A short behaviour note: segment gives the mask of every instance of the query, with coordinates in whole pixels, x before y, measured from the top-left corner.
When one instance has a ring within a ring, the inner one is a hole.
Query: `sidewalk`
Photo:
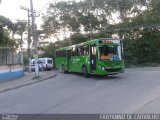
[[[57,75],[56,71],[52,70],[53,71],[45,71],[39,72],[39,75],[40,77],[36,79],[33,79],[35,75],[35,72],[31,72],[31,73],[26,72],[24,73],[24,77],[18,79],[6,81],[0,82],[0,93],[1,93],[11,90],[19,88],[33,84],[39,82],[55,77]]]

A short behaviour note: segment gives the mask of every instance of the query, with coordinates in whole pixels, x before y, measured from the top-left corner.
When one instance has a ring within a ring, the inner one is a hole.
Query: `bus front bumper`
[[[99,67],[97,67],[96,72],[96,74],[101,75],[112,75],[120,73],[123,73],[124,72],[124,68],[122,67],[109,69],[104,67],[105,68]]]

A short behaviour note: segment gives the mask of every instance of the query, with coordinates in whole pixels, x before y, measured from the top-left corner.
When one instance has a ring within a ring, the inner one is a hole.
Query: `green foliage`
[[[142,32],[142,37],[138,39],[134,40],[124,40],[124,49],[125,53],[124,54],[125,62],[127,66],[132,65],[136,65],[148,63],[160,63],[160,33],[159,31],[155,29],[151,31],[147,29]]]
[[[22,35],[25,30],[26,26],[26,23],[22,22],[20,22],[14,23],[7,18],[3,16],[0,16],[0,46],[3,47],[17,47],[19,43],[22,47]],[[21,40],[17,45],[16,42],[14,38],[14,34],[17,33],[19,35],[21,35]],[[12,34],[12,39],[10,36],[11,32]]]
[[[42,55],[38,57],[48,57],[53,59],[53,63],[55,66],[55,60],[54,62],[55,54],[55,50],[56,48],[54,43],[50,43],[49,45],[44,48],[45,53]]]
[[[23,55],[23,62],[25,66],[27,66],[29,62],[28,60],[28,56],[27,52],[24,52]]]
[[[12,47],[16,46],[16,42],[12,39],[9,37],[9,32],[1,27],[0,28],[0,47]]]
[[[83,0],[78,2],[74,2],[62,1],[54,3],[49,6],[47,14],[43,16],[43,19],[44,23],[42,27],[46,33],[46,37],[47,35],[48,37],[52,34],[58,33],[61,30],[67,29],[68,30],[75,34],[76,34],[82,31],[92,34],[98,31],[108,29],[106,28],[110,25],[110,21],[113,21],[114,19],[112,15],[114,14],[112,13],[119,13],[119,20],[122,21],[126,20],[128,15],[133,14],[131,13],[138,14],[141,10],[139,9],[143,6],[146,6],[147,0]]]
[[[15,26],[17,34],[22,35],[20,34],[24,34],[23,33],[26,29],[27,23],[25,22],[18,22],[15,24],[16,28]]]
[[[24,41],[23,38],[23,34],[26,30],[27,23],[25,22],[17,22],[16,24],[15,22],[14,31],[14,32],[20,36],[20,39],[17,39],[17,42],[19,46],[21,49],[22,50],[23,45]]]
[[[71,38],[66,39],[62,41],[58,41],[51,45],[54,50],[57,48],[71,45],[80,43],[86,41],[90,39],[112,37],[113,34],[117,34],[120,38],[124,39],[124,54],[125,62],[126,66],[143,64],[150,63],[148,64],[155,63],[160,63],[160,28],[159,30],[160,22],[160,1],[152,0],[93,0],[83,0],[79,2],[68,2],[64,1],[62,2],[58,2],[49,6],[48,13],[43,17],[44,23],[42,27],[46,32],[48,36],[57,33],[62,30],[66,30],[72,32]],[[115,24],[111,24],[114,20],[113,13],[118,13],[119,15],[118,17],[119,23]],[[49,45],[47,49],[52,49]],[[85,35],[81,34],[84,31]],[[142,10],[143,7],[146,10]]]
[[[134,40],[124,40],[124,57],[126,66],[133,65],[137,65],[137,58],[135,57],[136,53],[135,48],[136,41]]]
[[[84,42],[88,40],[88,38],[81,34],[75,34],[71,36],[71,42],[72,44],[76,44]]]

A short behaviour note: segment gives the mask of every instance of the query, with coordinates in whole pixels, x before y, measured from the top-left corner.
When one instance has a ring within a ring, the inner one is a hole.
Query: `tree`
[[[55,66],[55,60],[54,62],[55,54],[54,55],[56,47],[54,43],[51,43],[47,46],[43,48],[45,49],[42,49],[46,52],[42,55],[38,57],[46,57],[53,58],[53,63]]]
[[[120,38],[124,39],[125,60],[126,64],[131,65],[135,65],[156,62],[157,64],[160,60],[159,54],[160,52],[160,40],[159,42],[160,32],[159,28],[160,26],[160,1],[150,0],[83,0],[79,2],[66,2],[66,1],[54,3],[49,5],[48,11],[46,15],[44,15],[44,23],[42,27],[47,33],[47,36],[52,35],[59,33],[64,29],[72,33],[71,38],[56,42],[53,44],[55,47],[61,47],[69,45],[74,44],[88,40],[91,38],[110,37],[114,34],[118,34]],[[116,14],[118,19],[116,19],[112,16]],[[85,35],[80,34],[83,32]]]
[[[46,32],[50,34],[54,34],[62,30],[62,29],[66,29],[74,34],[84,31],[91,34],[103,30],[109,29],[110,25],[114,23],[110,21],[115,21],[113,17],[113,14],[119,15],[119,21],[123,22],[124,21],[130,16],[135,16],[141,13],[142,12],[141,7],[143,6],[147,7],[147,0],[82,0],[84,1],[76,2],[71,2],[61,1],[56,3],[50,4],[47,14],[43,16],[44,23],[42,27]]]
[[[17,41],[20,46],[21,51],[22,51],[23,43],[23,35],[26,30],[26,27],[27,23],[25,22],[18,22],[15,24],[16,28],[16,32],[14,33],[18,33],[16,34],[20,35],[20,39],[17,40]]]
[[[16,47],[16,42],[12,39],[9,37],[10,33],[13,23],[7,18],[3,16],[0,16],[0,46],[3,47]]]

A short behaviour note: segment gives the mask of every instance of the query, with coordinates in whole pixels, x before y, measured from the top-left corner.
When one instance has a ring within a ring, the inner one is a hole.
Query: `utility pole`
[[[31,38],[30,25],[30,10],[28,8],[28,55],[29,67],[28,72],[31,72],[31,45],[30,47],[31,43]]]
[[[35,22],[35,18],[33,10],[33,4],[32,0],[30,0],[31,13],[32,23],[32,29],[33,39],[34,51],[35,65],[35,77],[39,77],[39,73],[38,60],[38,54],[37,47],[38,39],[36,27]]]
[[[31,34],[30,30],[31,32],[30,25],[30,9],[22,6],[20,6],[20,8],[28,12],[28,42],[27,40],[28,46],[27,44],[28,50],[27,49],[28,55],[28,59],[29,63],[28,72],[31,72],[31,46],[30,48],[31,42]]]

